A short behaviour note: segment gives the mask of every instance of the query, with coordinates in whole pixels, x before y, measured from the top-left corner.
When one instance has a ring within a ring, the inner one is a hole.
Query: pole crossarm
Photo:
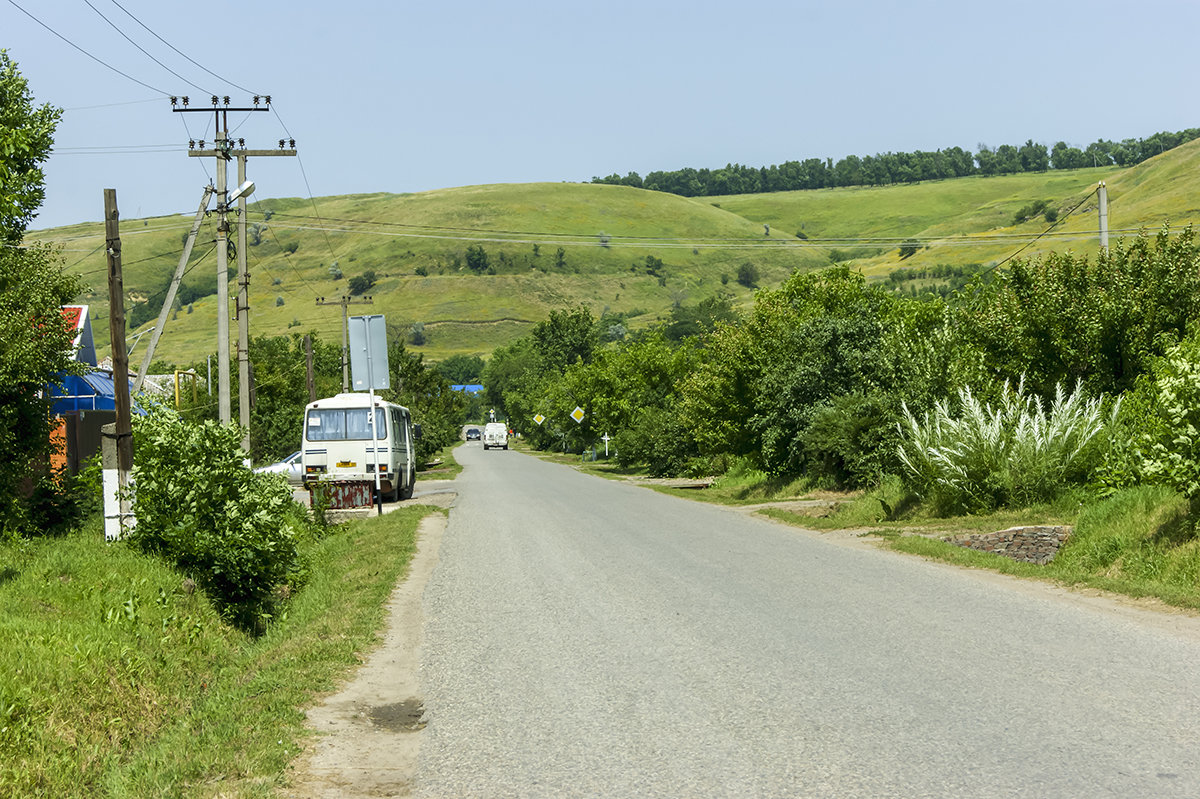
[[[233,149],[228,152],[228,156],[233,157],[243,156],[250,157],[297,156],[297,150],[293,149],[260,150],[254,149]],[[188,157],[226,157],[225,151],[213,149],[205,149],[201,150],[187,150]]]

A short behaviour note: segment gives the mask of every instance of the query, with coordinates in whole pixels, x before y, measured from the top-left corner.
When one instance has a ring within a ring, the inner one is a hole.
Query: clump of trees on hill
[[[1103,166],[1131,166],[1200,136],[1198,127],[1176,132],[1160,132],[1144,139],[1126,139],[1119,142],[1099,140],[1082,149],[1058,141],[1051,149],[1030,140],[1019,146],[1004,144],[993,149],[981,143],[974,153],[957,146],[935,151],[892,152],[865,156],[849,155],[839,160],[814,158],[761,167],[732,164],[716,169],[686,167],[677,171],[653,171],[643,178],[635,172],[592,178],[593,183],[624,185],[671,193],[689,197],[785,191],[847,186],[879,186],[976,175],[998,175]]]
[[[681,306],[663,326],[605,343],[602,324],[583,307],[555,312],[527,337],[496,351],[483,373],[489,399],[535,447],[581,451],[608,433],[623,464],[644,466],[655,474],[720,474],[740,463],[784,479],[805,478],[815,486],[866,488],[894,474],[944,512],[988,510],[1000,505],[1046,499],[1082,485],[1101,493],[1134,483],[1153,481],[1185,486],[1200,469],[1200,448],[1186,432],[1191,396],[1200,396],[1200,371],[1187,365],[1189,354],[1200,349],[1200,261],[1191,228],[1177,235],[1163,232],[1121,242],[1091,258],[1073,253],[1012,262],[1009,269],[972,275],[978,269],[938,268],[937,277],[971,281],[951,296],[908,297],[841,266],[794,276],[777,289],[761,289],[745,314],[716,297],[693,307]],[[586,412],[580,424],[568,416],[577,404]]]

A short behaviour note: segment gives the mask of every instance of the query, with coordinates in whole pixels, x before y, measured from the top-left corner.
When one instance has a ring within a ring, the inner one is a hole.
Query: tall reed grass
[[[902,440],[898,450],[906,485],[940,512],[982,512],[1001,507],[1050,501],[1069,486],[1086,480],[1098,457],[1098,437],[1113,420],[1121,402],[1117,399],[1106,410],[1104,398],[1087,398],[1080,383],[1070,393],[1058,384],[1054,399],[1048,403],[1025,391],[1023,379],[1014,389],[1006,381],[1000,402],[995,407],[976,398],[968,386],[959,390],[956,403],[944,398],[919,420],[904,406],[904,420],[898,424]]]

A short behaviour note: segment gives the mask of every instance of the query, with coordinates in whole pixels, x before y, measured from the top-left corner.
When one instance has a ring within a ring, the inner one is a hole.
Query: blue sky
[[[213,138],[210,114],[173,114],[165,95],[230,95],[233,105],[248,105],[251,96],[228,82],[272,96],[276,113],[230,116],[248,147],[270,148],[290,133],[301,157],[251,160],[250,173],[261,198],[375,192],[408,192],[482,183],[589,180],[596,175],[742,163],[757,166],[797,159],[949,147],[1065,141],[1077,145],[1200,126],[1194,106],[1195,36],[1200,26],[1200,4],[1193,1],[1009,3],[874,2],[674,2],[370,2],[115,0],[14,0],[58,34],[152,89],[107,69],[50,33],[7,0],[0,0],[0,42],[26,76],[36,99],[67,109],[47,171],[47,199],[34,228],[102,219],[103,188],[116,188],[123,218],[193,212],[214,169],[212,160],[186,157],[187,139]],[[176,74],[167,71],[129,43],[96,10]],[[198,68],[147,32],[146,27],[216,76]]]

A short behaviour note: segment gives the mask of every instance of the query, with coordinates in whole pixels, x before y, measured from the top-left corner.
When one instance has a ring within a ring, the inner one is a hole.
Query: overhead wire
[[[144,23],[136,16],[115,0],[109,0],[145,30],[177,54],[198,68],[222,82],[251,94],[257,94],[254,91],[247,89],[232,81],[217,74],[188,56],[158,34]]]
[[[572,232],[568,233],[425,225],[333,217],[318,217],[274,211],[271,217],[298,220],[316,219],[323,227],[299,225],[277,225],[283,229],[309,230],[465,241],[484,241],[498,243],[570,244],[576,246],[588,246],[675,247],[679,248],[736,246],[730,248],[763,247],[824,248],[828,245],[857,246],[899,245],[910,242],[955,246],[990,246],[1008,241],[1029,239],[1028,233],[986,233],[951,236],[829,237],[811,237],[806,239],[776,238],[772,239],[683,237],[604,235],[604,242],[599,242],[599,234]],[[477,235],[459,236],[393,232],[347,227],[325,227],[329,223],[433,231],[470,233]],[[1050,236],[1061,239],[1089,238],[1095,234],[1090,232],[1052,232],[1054,224],[1037,237]],[[512,236],[516,235],[542,237],[544,240],[501,238],[486,238],[482,236]],[[1137,228],[1123,228],[1112,232],[1136,232]],[[1060,222],[1077,209],[1077,205],[1061,217]]]
[[[1061,215],[1048,227],[1040,234],[1010,255],[979,273],[980,277],[986,275],[1014,258],[1020,253],[1048,234],[1051,230],[1065,220],[1088,200],[1098,192],[1099,187],[1097,186],[1068,211]]]
[[[304,166],[302,158],[297,150],[296,156],[297,160],[310,202],[318,219],[320,219],[320,213],[308,179],[306,170]],[[294,138],[278,111],[277,105],[272,105],[271,110],[280,124],[288,138],[294,140]],[[337,259],[337,254],[332,245],[327,233],[324,236],[326,244],[333,258]]]
[[[199,91],[211,94],[210,92],[189,80],[172,69],[158,59],[143,48],[123,31],[97,8],[92,4],[91,0],[82,0],[90,8],[121,36],[138,50],[168,72],[185,83]]]
[[[66,111],[80,111],[114,107],[137,104],[156,103],[161,102],[160,98],[151,98],[149,99],[101,104],[82,106],[69,107],[64,109]]]
[[[15,0],[8,0],[9,3],[46,30],[79,52],[110,70],[135,83],[165,96],[170,96],[170,93],[142,81],[120,70],[84,49],[62,35],[15,2]]]

